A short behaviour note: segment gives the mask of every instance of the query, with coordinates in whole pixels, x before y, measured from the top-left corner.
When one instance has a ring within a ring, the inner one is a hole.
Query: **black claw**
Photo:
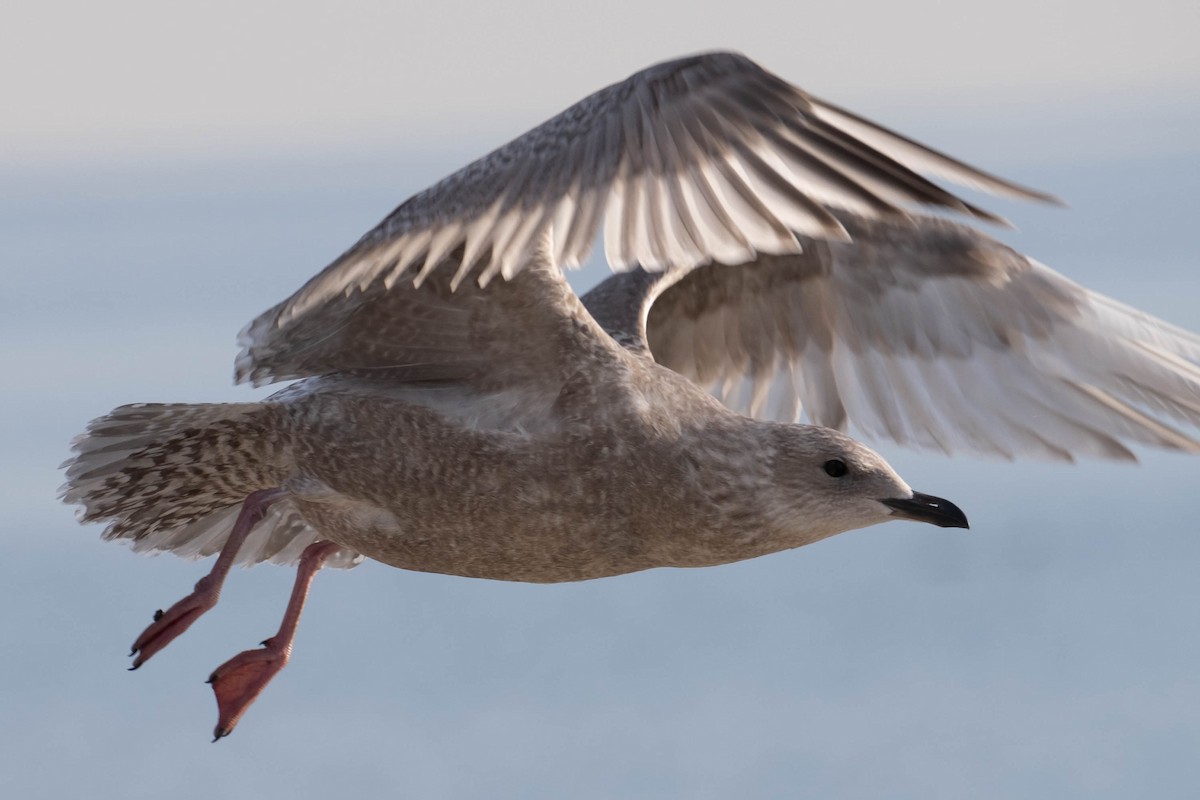
[[[215,743],[221,739],[229,735],[230,730],[226,729],[219,729],[214,730],[214,737],[211,743]]]
[[[137,653],[138,652],[137,648],[131,648],[131,650],[129,654],[129,657],[134,657]]]
[[[154,612],[153,616],[153,620],[156,622],[160,620],[163,616],[165,612],[161,609],[159,609]]]
[[[128,671],[136,671],[141,665],[142,664],[138,663],[131,666],[126,670]]]
[[[215,673],[212,673],[203,683],[209,684],[213,684],[217,677]]]
[[[268,639],[261,642],[260,641],[260,646],[265,647],[269,645],[272,639]]]

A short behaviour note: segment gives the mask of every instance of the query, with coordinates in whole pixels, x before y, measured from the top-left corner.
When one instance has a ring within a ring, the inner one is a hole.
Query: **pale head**
[[[775,485],[778,491],[771,493],[771,515],[777,523],[807,543],[839,533],[895,519],[907,519],[947,527],[968,528],[967,518],[957,506],[943,499],[913,491],[882,457],[870,448],[835,430],[809,425],[776,425],[771,432]]]

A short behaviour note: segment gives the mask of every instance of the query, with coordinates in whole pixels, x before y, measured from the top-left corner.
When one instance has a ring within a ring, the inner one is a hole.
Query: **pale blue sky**
[[[292,663],[225,742],[207,744],[216,709],[203,680],[215,665],[275,631],[292,573],[269,566],[233,573],[219,607],[138,673],[125,674],[127,646],[157,608],[178,600],[205,568],[191,561],[136,556],[80,526],[53,499],[68,441],[93,416],[130,401],[214,401],[263,395],[229,385],[237,329],[289,293],[408,194],[594,89],[652,61],[721,44],[735,45],[800,84],[979,164],[1067,198],[1069,211],[992,203],[1022,228],[1002,237],[1076,280],[1193,330],[1200,330],[1200,283],[1194,240],[1200,193],[1200,14],[1193,3],[1086,4],[1010,3],[977,12],[961,4],[922,2],[898,6],[740,3],[706,12],[619,2],[569,11],[559,4],[509,4],[504,16],[354,2],[328,14],[286,4],[213,4],[187,18],[156,4],[19,4],[0,32],[0,94],[7,99],[0,150],[1,408],[9,422],[0,456],[0,498],[8,532],[0,666],[0,793],[7,797],[318,797],[351,792],[411,797],[681,797],[1190,797],[1200,782],[1200,534],[1193,510],[1200,460],[1145,452],[1142,465],[998,463],[881,450],[913,486],[957,501],[972,518],[971,533],[897,523],[849,534],[801,550],[711,570],[663,570],[570,586],[525,586],[407,573],[373,565],[318,576]]]

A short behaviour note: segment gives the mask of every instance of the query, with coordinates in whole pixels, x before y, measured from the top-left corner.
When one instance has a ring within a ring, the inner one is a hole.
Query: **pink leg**
[[[282,623],[277,633],[263,642],[264,648],[243,651],[217,668],[209,678],[218,703],[219,719],[214,731],[214,742],[231,733],[242,715],[276,674],[283,669],[290,658],[297,625],[313,578],[326,560],[338,550],[339,546],[331,541],[318,541],[308,546],[301,555],[296,579]]]
[[[223,546],[211,571],[196,583],[193,592],[176,603],[165,612],[160,609],[154,614],[154,622],[144,630],[134,643],[130,655],[135,657],[130,669],[135,670],[186,630],[202,615],[217,603],[223,583],[236,558],[239,549],[255,525],[262,519],[273,502],[285,495],[285,489],[273,488],[253,492],[244,500],[239,514],[226,542]]]

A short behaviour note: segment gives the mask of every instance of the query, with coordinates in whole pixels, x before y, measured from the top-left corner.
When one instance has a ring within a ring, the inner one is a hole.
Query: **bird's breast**
[[[775,549],[756,515],[752,484],[758,477],[735,447],[714,446],[723,430],[685,433],[638,414],[596,413],[591,424],[547,425],[535,432],[480,428],[426,407],[382,402],[315,416],[310,428],[300,433],[298,474],[288,485],[302,514],[322,535],[383,563],[408,569],[493,579],[538,582],[576,581],[664,566],[707,566],[756,556]]]

